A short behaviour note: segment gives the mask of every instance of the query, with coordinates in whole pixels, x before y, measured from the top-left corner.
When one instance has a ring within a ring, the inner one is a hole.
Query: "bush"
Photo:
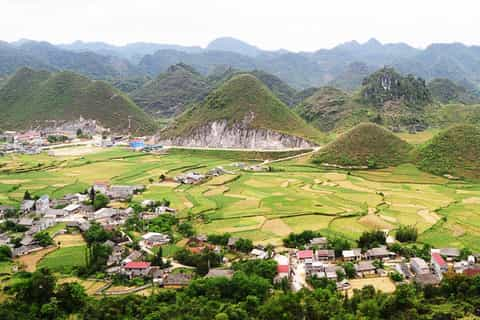
[[[358,246],[364,250],[365,250],[383,245],[386,243],[386,238],[384,232],[380,231],[376,230],[378,231],[373,231],[369,232],[367,231],[363,232],[358,241]]]
[[[418,231],[416,227],[414,226],[400,226],[397,231],[396,234],[396,239],[401,242],[415,242],[417,239],[418,235]]]
[[[107,206],[110,201],[108,197],[102,194],[97,194],[96,193],[95,198],[93,201],[93,205],[96,211]]]
[[[287,238],[283,239],[283,242],[286,247],[291,248],[300,247],[305,245],[309,243],[313,238],[319,237],[322,235],[319,233],[314,231],[308,230],[306,230],[302,232],[297,234],[294,233],[290,233]]]

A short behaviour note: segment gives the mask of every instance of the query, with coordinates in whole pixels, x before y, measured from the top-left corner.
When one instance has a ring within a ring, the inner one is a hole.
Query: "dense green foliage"
[[[479,164],[480,154],[480,128],[470,125],[457,125],[445,130],[434,136],[432,140],[420,148],[417,157],[419,167],[423,170],[440,175],[449,174],[457,177],[477,179],[480,178],[480,168]]]
[[[42,231],[37,233],[36,233],[34,237],[35,241],[37,241],[40,246],[45,247],[52,245],[54,242],[50,235],[47,231]]]
[[[341,129],[355,125],[363,121],[373,121],[378,113],[365,107],[358,102],[350,95],[338,89],[331,87],[322,87],[316,91],[296,107],[296,112],[309,123],[323,131],[330,131],[336,129]]]
[[[385,245],[386,241],[386,237],[384,232],[379,230],[377,231],[369,231],[371,232],[366,231],[362,233],[357,242],[359,248],[365,250],[380,246],[381,245]]]
[[[317,131],[305,123],[300,117],[290,110],[264,85],[254,76],[247,74],[241,74],[234,77],[208,95],[203,103],[197,105],[187,111],[162,133],[163,137],[187,136],[197,129],[211,122],[226,120],[229,127],[235,124],[241,124],[246,127],[268,129],[309,139],[316,139],[320,136]]]
[[[405,77],[396,72],[393,68],[383,68],[367,77],[363,81],[360,95],[365,103],[383,107],[384,103],[391,101],[396,101],[400,100],[410,106],[424,105],[431,102],[431,96],[424,80],[410,75]]]
[[[416,242],[418,235],[418,231],[416,227],[414,226],[405,226],[401,225],[396,231],[395,237],[397,241],[404,242]]]
[[[10,261],[12,257],[12,252],[10,246],[0,245],[0,262]]]
[[[272,282],[277,273],[277,262],[273,260],[264,260],[258,259],[256,260],[246,260],[233,263],[233,269],[236,271],[241,271],[249,275],[255,275],[264,278],[268,279]]]
[[[304,246],[310,242],[313,238],[319,237],[322,235],[318,232],[309,230],[306,230],[302,232],[297,234],[295,233],[290,233],[287,237],[283,239],[283,243],[285,247],[294,248]]]
[[[222,261],[222,256],[218,254],[207,248],[200,253],[201,254],[196,254],[186,249],[182,249],[176,252],[174,256],[175,260],[176,260],[182,264],[196,268],[197,273],[203,276],[207,274],[210,268],[216,267],[220,265]]]
[[[468,90],[464,87],[448,79],[435,79],[429,82],[428,87],[431,93],[433,98],[439,102],[444,104],[451,103],[458,103],[471,104],[480,102],[480,96],[475,92]]]
[[[26,129],[32,126],[48,126],[47,120],[76,120],[81,116],[88,119],[94,119],[100,122],[103,126],[108,127],[115,131],[124,132],[128,129],[128,117],[131,117],[132,131],[138,133],[153,133],[156,129],[156,125],[153,120],[140,109],[127,97],[103,81],[92,81],[82,76],[69,72],[51,73],[44,71],[35,71],[22,67],[0,90],[0,109],[3,115],[0,121],[1,129]]]
[[[409,161],[409,154],[412,149],[410,145],[387,130],[377,125],[368,123],[359,125],[342,135],[317,153],[314,157],[314,162],[320,164],[324,163],[348,166],[367,166],[370,168],[378,168],[401,164]]]
[[[110,201],[108,197],[102,194],[96,194],[94,199],[93,201],[93,205],[95,210],[98,210],[107,206]]]
[[[14,297],[0,304],[0,318],[7,320],[61,319],[74,318],[95,320],[136,319],[218,320],[222,319],[239,320],[316,320],[331,319],[398,320],[417,319],[421,320],[474,318],[478,313],[477,307],[480,300],[480,292],[479,277],[468,277],[461,275],[446,275],[439,287],[416,287],[412,285],[401,284],[393,294],[386,294],[376,291],[371,285],[355,291],[347,298],[336,290],[335,283],[327,280],[310,278],[309,281],[315,289],[296,292],[271,291],[272,286],[269,280],[254,274],[248,275],[241,271],[236,272],[232,279],[222,278],[208,278],[194,280],[187,288],[178,291],[162,290],[150,296],[131,295],[116,297],[89,298],[81,286],[73,283],[58,285],[53,275],[47,270],[41,270],[32,274],[24,273],[18,284],[9,290]]]

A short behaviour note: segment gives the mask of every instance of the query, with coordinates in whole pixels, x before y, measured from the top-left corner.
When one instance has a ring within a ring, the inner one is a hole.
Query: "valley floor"
[[[91,154],[51,156],[44,154],[31,156],[23,155],[10,155],[0,159],[0,203],[5,204],[18,204],[26,190],[37,195],[48,194],[56,198],[66,194],[84,190],[95,181],[108,180],[116,184],[147,184],[147,190],[135,197],[133,201],[169,199],[181,218],[193,214],[197,232],[206,234],[228,232],[261,243],[281,244],[281,239],[291,232],[299,232],[306,229],[317,230],[330,237],[336,236],[354,240],[365,230],[378,229],[394,230],[400,225],[415,225],[420,233],[419,241],[439,247],[466,247],[480,251],[480,184],[452,181],[422,172],[409,164],[381,170],[358,171],[326,170],[309,164],[309,155],[285,161],[270,163],[273,172],[242,171],[231,164],[238,162],[263,163],[254,153],[245,154],[226,151],[180,150],[172,149],[165,155],[138,153],[118,148],[100,150]],[[172,178],[182,173],[195,171],[201,173],[218,166],[222,166],[232,173],[216,177],[200,185],[184,185],[173,182],[158,182],[160,174]]]

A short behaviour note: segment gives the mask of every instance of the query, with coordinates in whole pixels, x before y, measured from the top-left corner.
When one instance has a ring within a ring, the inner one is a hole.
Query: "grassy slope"
[[[480,129],[472,125],[456,125],[438,134],[429,142],[418,150],[417,157],[418,164],[421,169],[436,174],[451,174],[459,177],[480,179],[480,167],[479,163],[480,155]]]
[[[160,116],[169,117],[175,116],[183,112],[190,103],[198,101],[204,97],[210,89],[210,85],[205,78],[190,67],[183,64],[179,64],[169,68],[166,73],[161,74],[155,79],[147,83],[137,90],[133,91],[131,95],[135,102],[144,109],[149,112]]]
[[[260,128],[273,130],[288,134],[307,138],[313,140],[318,140],[322,135],[303,121],[300,117],[290,110],[263,84],[259,80],[253,76],[248,74],[241,74],[231,79],[207,96],[204,102],[190,109],[180,116],[174,125],[164,132],[164,136],[182,136],[190,134],[193,130],[206,124],[213,121],[226,120],[230,126],[254,115],[253,120],[247,125],[253,128]]]
[[[413,149],[410,145],[387,130],[375,124],[361,124],[342,135],[334,141],[321,150],[314,157],[314,162],[344,165],[365,166],[369,161],[373,161],[377,167],[384,167],[399,164],[408,161],[409,152]]]
[[[125,131],[128,125],[128,116],[132,116],[132,127],[135,132],[140,133],[154,132],[156,126],[152,119],[141,110],[127,97],[103,81],[92,81],[82,76],[69,72],[63,72],[51,74],[44,71],[35,71],[24,68],[18,71],[0,91],[0,109],[3,113],[0,122],[1,129],[24,129],[37,125],[46,120],[72,120],[77,119],[81,116],[98,120],[103,125],[117,131]]]

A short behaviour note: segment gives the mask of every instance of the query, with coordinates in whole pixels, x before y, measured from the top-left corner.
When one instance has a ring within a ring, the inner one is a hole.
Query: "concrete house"
[[[320,249],[322,250],[317,250],[315,253],[315,255],[318,261],[334,261],[335,259],[335,252],[334,250]]]
[[[450,261],[456,260],[460,258],[460,250],[456,248],[442,248],[438,250],[441,256],[446,258],[449,262]]]
[[[213,278],[224,277],[230,279],[233,277],[234,271],[230,269],[225,269],[213,268],[209,270],[209,271],[205,277],[208,278]]]
[[[146,246],[152,248],[150,247],[160,246],[166,244],[168,244],[171,240],[169,236],[165,234],[153,232],[149,232],[142,236],[143,241]]]
[[[35,201],[33,200],[23,200],[22,204],[21,205],[20,210],[24,213],[29,213],[33,211],[35,207]]]
[[[95,181],[93,185],[93,190],[96,192],[103,193],[101,194],[106,194],[110,186],[110,183],[107,181]]]
[[[274,283],[278,283],[282,281],[282,279],[286,278],[288,280],[290,276],[290,267],[288,264],[282,265],[278,264],[280,265],[277,265],[277,274],[274,279]]]
[[[310,240],[310,247],[315,246],[319,249],[326,249],[328,245],[328,239],[325,237],[318,237]]]
[[[374,276],[376,272],[376,268],[371,261],[361,261],[355,265],[355,270],[358,277],[363,277],[361,278]]]
[[[448,271],[448,265],[440,254],[441,253],[434,252],[432,253],[431,254],[431,263],[434,270],[437,275],[441,277],[443,273]]]
[[[425,274],[430,273],[430,268],[428,264],[423,259],[416,257],[410,259],[410,265],[412,270],[416,275],[421,274]]]
[[[355,248],[355,249],[349,250],[343,250],[342,252],[342,256],[344,261],[360,261],[362,258],[361,248]]]
[[[381,259],[387,259],[395,256],[396,254],[392,252],[391,252],[385,247],[380,247],[376,248],[373,248],[366,251],[365,256],[368,259],[374,259],[372,260]]]
[[[122,269],[122,273],[127,275],[129,278],[138,277],[145,277],[149,274],[150,268],[150,262],[138,261],[133,261],[124,265]]]
[[[50,208],[50,200],[48,195],[42,195],[35,203],[36,211],[42,212],[43,213],[48,209]]]
[[[192,275],[181,273],[177,273],[179,274],[168,274],[165,278],[163,283],[165,288],[176,289],[188,286],[192,279]]]

